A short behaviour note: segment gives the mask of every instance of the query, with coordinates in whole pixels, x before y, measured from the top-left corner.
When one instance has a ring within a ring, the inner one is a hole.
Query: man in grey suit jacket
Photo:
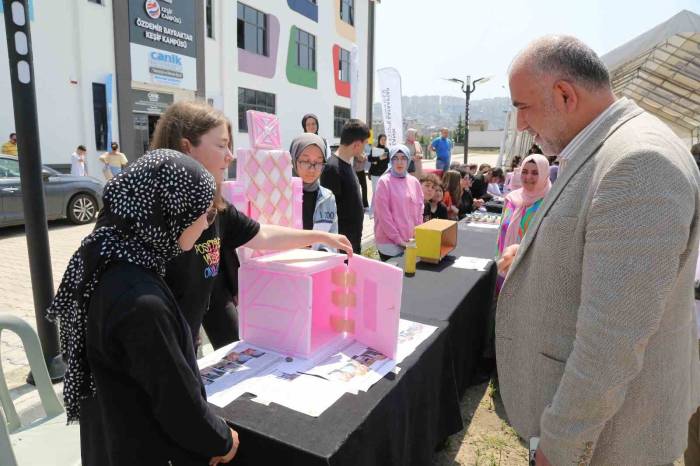
[[[510,423],[524,439],[540,436],[537,464],[660,465],[670,463],[683,454],[689,418],[700,402],[700,374],[694,310],[693,280],[698,251],[700,208],[700,174],[687,149],[668,127],[629,100],[614,97],[606,68],[591,49],[573,37],[557,36],[538,39],[515,58],[509,77],[511,96],[518,113],[518,130],[530,132],[546,155],[560,155],[560,176],[532,221],[520,246],[508,249],[498,267],[505,269],[512,260],[498,303],[496,341],[500,389]]]

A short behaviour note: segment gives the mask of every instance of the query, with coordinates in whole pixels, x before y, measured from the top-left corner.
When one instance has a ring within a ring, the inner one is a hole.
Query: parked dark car
[[[101,181],[88,176],[82,177],[62,174],[51,168],[44,166],[42,172],[44,186],[47,220],[67,218],[74,224],[84,224],[94,220],[102,206],[103,185]],[[0,226],[20,225],[24,223],[24,217],[18,158],[9,156],[0,156]]]

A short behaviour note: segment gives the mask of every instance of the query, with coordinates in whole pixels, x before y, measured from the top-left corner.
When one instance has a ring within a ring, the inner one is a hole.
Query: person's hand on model
[[[226,464],[233,460],[237,452],[239,445],[239,440],[238,435],[236,431],[230,428],[232,439],[232,446],[228,453],[224,456],[219,456],[211,458],[209,462],[209,466],[215,466],[219,464]]]
[[[474,207],[477,209],[481,208],[484,204],[484,200],[482,199],[475,199],[474,202]]]
[[[318,242],[323,244],[332,248],[341,250],[347,253],[349,257],[353,255],[352,246],[350,242],[344,235],[329,233],[323,233],[325,238]]]
[[[299,248],[303,248],[313,244],[320,243],[326,246],[344,251],[350,256],[352,255],[352,246],[349,240],[343,235],[336,234],[317,230],[303,230],[261,223],[259,233],[243,246],[253,249],[260,250],[285,250]]]
[[[504,249],[503,253],[497,261],[497,266],[499,274],[506,276],[517,254],[519,248],[519,244],[514,244]]]

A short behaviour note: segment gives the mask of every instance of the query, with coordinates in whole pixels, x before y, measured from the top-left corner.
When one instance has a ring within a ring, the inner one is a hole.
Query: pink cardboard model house
[[[345,338],[354,339],[381,352],[393,360],[396,355],[403,275],[399,268],[357,255],[352,256],[345,265],[346,256],[306,249],[298,249],[251,259],[242,264],[239,274],[239,325],[242,339],[255,345],[298,357],[308,358]]]
[[[275,115],[250,110],[246,113],[251,149],[237,149],[236,180],[222,183],[222,195],[240,211],[261,223],[297,228],[302,229],[302,180],[292,176],[292,161],[289,152],[282,150],[280,138],[279,123]],[[243,247],[239,255],[242,262],[256,255]]]

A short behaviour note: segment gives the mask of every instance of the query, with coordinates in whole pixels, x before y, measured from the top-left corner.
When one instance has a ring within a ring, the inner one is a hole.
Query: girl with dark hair
[[[387,171],[389,163],[389,150],[386,146],[386,142],[387,138],[385,134],[380,134],[377,139],[377,148],[384,151],[378,155],[371,153],[367,156],[370,163],[369,174],[372,185],[372,199],[370,211],[371,217],[373,213],[374,195],[377,189],[377,185],[380,177]]]
[[[444,197],[443,202],[447,208],[448,212],[448,218],[456,220],[459,214],[459,205],[462,193],[462,178],[460,173],[455,170],[448,170],[443,174],[442,183],[443,183]]]
[[[305,133],[312,133],[318,135],[319,128],[319,124],[318,117],[314,114],[310,113],[303,116],[302,121],[302,127]],[[326,139],[322,138],[324,145],[323,152],[325,161],[330,154],[330,150]]]

